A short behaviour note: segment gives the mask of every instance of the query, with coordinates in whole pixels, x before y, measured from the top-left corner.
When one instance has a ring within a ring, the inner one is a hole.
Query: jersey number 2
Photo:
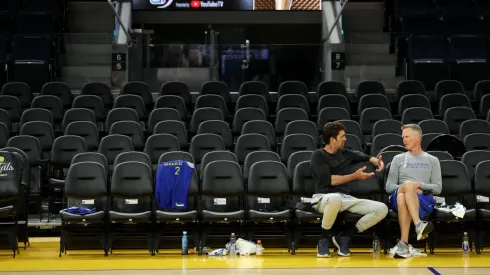
[[[175,169],[175,175],[179,175],[180,171],[180,167],[178,166],[176,166]]]

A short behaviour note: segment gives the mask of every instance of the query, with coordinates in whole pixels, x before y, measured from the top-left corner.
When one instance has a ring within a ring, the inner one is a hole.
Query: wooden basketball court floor
[[[471,274],[490,275],[490,253],[484,251],[480,256],[473,253],[464,257],[459,250],[438,249],[434,255],[405,259],[395,259],[384,255],[374,256],[367,250],[352,249],[352,257],[340,257],[333,253],[331,258],[317,258],[315,249],[301,249],[293,256],[283,249],[265,249],[263,256],[203,256],[192,254],[185,256],[180,255],[178,250],[162,251],[152,258],[146,250],[116,250],[108,257],[104,257],[102,251],[70,251],[65,255],[58,257],[58,251],[59,245],[58,238],[31,238],[30,247],[26,250],[21,249],[20,254],[14,259],[10,250],[0,250],[0,275],[9,274],[22,275],[26,274],[33,275],[79,275],[83,274],[98,275],[134,275],[143,273],[149,275],[157,274],[178,275],[250,275],[254,274],[269,275],[277,274],[286,275],[315,274],[376,275],[387,271],[390,275]]]

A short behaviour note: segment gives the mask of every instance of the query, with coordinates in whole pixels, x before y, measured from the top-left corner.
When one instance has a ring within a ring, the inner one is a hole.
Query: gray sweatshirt
[[[422,191],[426,194],[439,195],[442,188],[442,181],[440,164],[438,158],[431,155],[425,152],[417,156],[413,155],[409,152],[405,152],[395,156],[392,160],[386,184],[386,191],[390,193],[400,185],[407,181],[411,181],[420,182]]]

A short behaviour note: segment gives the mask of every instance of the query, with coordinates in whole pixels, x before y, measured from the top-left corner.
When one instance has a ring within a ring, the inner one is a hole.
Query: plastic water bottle
[[[469,239],[467,233],[468,232],[464,232],[462,247],[463,256],[464,255],[470,254],[469,253]]]
[[[188,236],[186,231],[183,231],[182,240],[182,255],[188,255]]]
[[[374,236],[373,245],[373,255],[379,255],[380,253],[380,242],[378,237],[376,236]]]
[[[235,255],[237,254],[236,243],[236,238],[235,233],[231,233],[230,242],[230,252],[229,250],[230,255]]]
[[[261,241],[262,240],[258,240],[257,242],[256,249],[256,255],[261,256],[259,255],[263,255],[263,247]]]

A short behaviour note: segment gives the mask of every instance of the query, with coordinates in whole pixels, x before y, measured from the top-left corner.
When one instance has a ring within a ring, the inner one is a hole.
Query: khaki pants
[[[359,199],[352,196],[339,193],[332,193],[328,194],[315,194],[312,198],[322,198],[314,207],[315,210],[323,215],[322,224],[322,228],[326,230],[330,230],[339,212],[345,211],[363,216],[356,224],[357,229],[362,232],[375,225],[385,218],[388,212],[388,207],[383,203],[371,200],[363,199]]]

